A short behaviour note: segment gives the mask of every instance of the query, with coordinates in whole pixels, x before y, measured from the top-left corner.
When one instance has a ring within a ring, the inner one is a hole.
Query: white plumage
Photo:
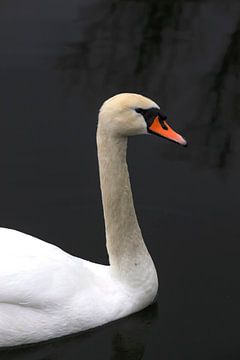
[[[155,267],[144,243],[134,209],[126,160],[127,136],[135,134],[147,134],[147,126],[143,116],[135,111],[136,108],[159,108],[153,101],[136,94],[120,94],[105,102],[100,111],[97,135],[97,140],[100,176],[106,232],[106,244],[109,256],[110,266],[100,265],[72,256],[55,246],[20,232],[4,228],[0,228],[0,346],[9,346],[37,342],[92,328],[122,317],[142,309],[153,301],[157,293],[158,283]],[[87,241],[80,238],[79,241]]]

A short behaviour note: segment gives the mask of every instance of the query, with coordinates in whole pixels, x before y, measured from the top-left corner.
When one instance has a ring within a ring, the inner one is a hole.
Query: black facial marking
[[[168,130],[167,124],[163,121],[167,119],[167,117],[160,109],[156,108],[147,108],[149,109],[136,108],[135,111],[143,116],[147,124],[147,128],[149,128],[152,124],[155,118],[158,116],[160,124],[164,130]]]
[[[166,120],[167,118],[167,117],[160,109],[159,111],[159,115],[162,120]]]

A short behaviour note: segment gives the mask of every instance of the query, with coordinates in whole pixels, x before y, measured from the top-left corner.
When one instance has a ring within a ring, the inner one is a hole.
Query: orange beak
[[[169,126],[165,120],[161,121],[161,124],[158,116],[156,116],[153,122],[149,128],[148,129],[150,132],[163,137],[167,139],[175,142],[180,144],[184,146],[187,146],[187,142],[181,135],[177,133]]]

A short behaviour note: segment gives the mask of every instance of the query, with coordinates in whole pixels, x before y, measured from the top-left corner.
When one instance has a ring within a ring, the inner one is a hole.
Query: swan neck
[[[152,260],[143,241],[142,234],[137,219],[134,207],[128,170],[126,159],[127,145],[127,137],[112,136],[107,133],[104,128],[98,125],[97,137],[98,157],[99,161],[100,183],[101,188],[103,205],[106,235],[107,249],[109,256],[110,266],[119,274],[130,277],[130,273],[136,273],[136,267],[139,265],[153,266]]]

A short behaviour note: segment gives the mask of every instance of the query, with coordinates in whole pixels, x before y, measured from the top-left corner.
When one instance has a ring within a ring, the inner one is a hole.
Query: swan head
[[[159,105],[152,100],[139,94],[129,93],[122,93],[112,97],[105,101],[100,109],[99,116],[99,121],[98,128],[103,128],[114,136],[127,136],[145,134],[154,134],[185,146],[187,145],[186,140],[169,126],[167,122],[167,116],[161,112]]]

